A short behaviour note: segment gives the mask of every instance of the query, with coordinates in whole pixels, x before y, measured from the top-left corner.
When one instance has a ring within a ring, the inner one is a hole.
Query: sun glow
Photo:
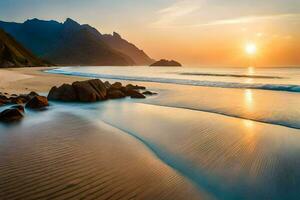
[[[256,44],[252,43],[247,43],[245,47],[245,52],[249,55],[253,55],[257,52],[257,48]]]

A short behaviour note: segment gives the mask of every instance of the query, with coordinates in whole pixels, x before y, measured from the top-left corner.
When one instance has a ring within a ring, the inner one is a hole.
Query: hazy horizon
[[[36,18],[46,20],[54,20],[62,22],[67,18],[71,18],[82,24],[89,24],[97,29],[102,33],[118,32],[126,39],[145,51],[149,56],[155,59],[167,58],[177,60],[185,65],[200,66],[245,66],[253,64],[257,66],[300,66],[300,60],[299,54],[300,48],[300,2],[295,0],[269,0],[262,2],[255,2],[244,0],[240,2],[215,0],[210,1],[200,0],[170,0],[134,1],[126,2],[118,0],[106,1],[90,0],[86,1],[72,0],[62,0],[43,1],[29,0],[24,1],[16,0],[0,1],[0,20],[7,21],[23,22],[29,19]],[[245,52],[245,47],[249,43],[255,44],[257,50],[251,58]]]

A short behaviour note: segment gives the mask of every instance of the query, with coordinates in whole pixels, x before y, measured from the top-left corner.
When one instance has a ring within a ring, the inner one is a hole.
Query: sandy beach
[[[11,126],[0,124],[0,193],[0,199],[164,199],[284,199],[297,199],[299,195],[298,187],[300,183],[299,159],[300,143],[299,118],[292,116],[299,116],[298,93],[285,93],[284,98],[277,92],[272,91],[205,87],[132,81],[120,81],[125,84],[129,82],[145,86],[159,95],[142,100],[122,99],[89,104],[50,102],[49,108],[42,112],[26,111],[26,116],[21,123]],[[19,94],[35,91],[46,95],[51,87],[88,78],[45,73],[41,71],[49,68],[0,69],[0,91]],[[271,104],[266,100],[270,95],[274,100]],[[288,97],[290,104],[285,103]]]

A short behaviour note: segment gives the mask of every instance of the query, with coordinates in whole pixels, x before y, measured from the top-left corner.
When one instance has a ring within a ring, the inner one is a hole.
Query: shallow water
[[[199,68],[177,67],[66,67],[50,70],[48,72],[52,73],[90,77],[137,81],[155,82],[164,83],[169,83],[185,85],[206,86],[212,87],[235,88],[258,89],[281,91],[300,92],[300,68],[255,68],[251,67],[247,68]]]

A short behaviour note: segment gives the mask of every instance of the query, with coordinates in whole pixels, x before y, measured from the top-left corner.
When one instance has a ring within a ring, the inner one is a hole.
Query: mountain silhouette
[[[123,66],[134,65],[144,65],[152,62],[153,60],[146,55],[143,51],[115,34],[111,35],[103,35],[96,29],[88,25],[81,25],[72,19],[68,18],[63,24],[56,21],[47,21],[36,19],[27,20],[23,23],[5,22],[0,21],[0,27],[13,36],[18,41],[35,54],[44,59],[46,59],[58,65],[88,65],[92,66],[115,65]]]
[[[12,37],[1,29],[0,30],[0,67],[17,67],[38,66],[44,66],[45,64],[44,62],[39,59],[26,49]]]

